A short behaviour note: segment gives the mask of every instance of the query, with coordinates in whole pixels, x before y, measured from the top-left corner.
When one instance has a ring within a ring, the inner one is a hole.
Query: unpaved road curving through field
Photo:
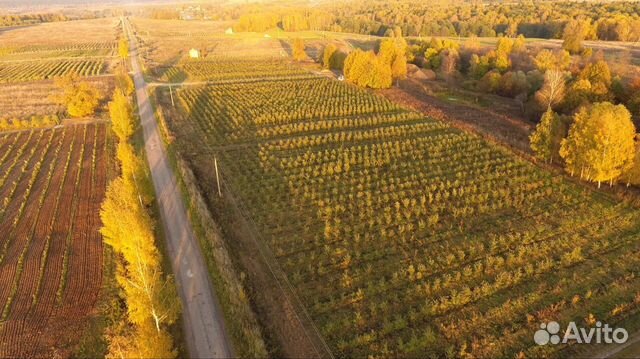
[[[147,85],[143,77],[137,55],[137,45],[134,37],[130,36],[130,55],[139,112],[144,136],[147,158],[150,168],[170,255],[183,307],[182,314],[186,344],[191,358],[227,358],[235,356],[225,329],[222,312],[210,282],[207,267],[187,215],[177,182],[169,162],[146,90]],[[131,34],[128,22],[124,20],[125,29]]]

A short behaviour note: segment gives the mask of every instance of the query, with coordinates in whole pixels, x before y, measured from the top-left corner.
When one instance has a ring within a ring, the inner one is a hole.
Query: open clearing
[[[531,338],[541,321],[583,322],[591,315],[612,325],[637,317],[640,299],[636,271],[638,264],[640,211],[544,171],[485,140],[403,108],[383,98],[345,84],[320,77],[249,83],[241,79],[265,75],[249,65],[234,68],[237,84],[185,87],[175,92],[177,111],[172,111],[169,89],[157,88],[180,151],[188,158],[215,208],[220,206],[216,194],[213,158],[217,156],[225,180],[261,239],[266,243],[335,356],[355,357],[373,354],[407,357],[467,352],[482,357],[513,356],[521,350],[533,357],[570,350],[564,346],[536,347]],[[211,67],[207,71],[228,77],[225,67]]]
[[[55,130],[24,131],[0,135],[0,230],[3,235],[0,244],[0,277],[4,284],[0,290],[0,303],[2,310],[0,321],[0,357],[45,357],[68,356],[70,349],[78,339],[97,300],[102,280],[102,239],[98,231],[100,226],[99,209],[105,192],[107,177],[107,126],[99,124],[66,126]]]

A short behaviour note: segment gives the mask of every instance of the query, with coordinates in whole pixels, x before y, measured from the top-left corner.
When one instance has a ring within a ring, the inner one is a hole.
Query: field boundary
[[[203,250],[210,246],[211,251],[203,251],[212,282],[222,300],[221,304],[226,318],[241,316],[245,325],[238,332],[236,321],[231,320],[227,321],[232,340],[242,343],[247,342],[250,347],[248,355],[255,357],[260,356],[268,356],[261,328],[258,324],[256,315],[247,299],[246,291],[242,282],[238,277],[219,225],[213,218],[204,198],[196,183],[193,173],[185,161],[172,144],[171,134],[166,122],[162,109],[156,106],[154,95],[150,100],[159,123],[161,137],[166,147],[169,161],[174,170],[182,196],[187,206],[188,214]],[[242,354],[240,345],[235,348],[239,351],[238,355]],[[233,303],[236,299],[240,302]]]
[[[310,317],[283,271],[276,262],[272,252],[266,247],[254,223],[238,203],[233,195],[231,186],[226,183],[224,171],[220,170],[223,195],[232,206],[235,213],[236,218],[246,223],[246,227],[250,233],[251,240],[258,250],[272,277],[279,289],[294,309],[293,313],[297,321],[303,329],[305,335],[309,340],[318,356],[324,358],[335,358],[332,352]],[[171,146],[171,140],[172,136],[161,109],[157,109],[161,131],[164,140],[170,150],[168,152],[178,175],[185,198],[189,207],[195,207],[198,216],[204,217],[204,223],[209,222],[208,218],[218,227],[213,220],[208,206],[194,180],[185,181],[185,177],[193,179],[193,174],[180,154],[175,147]],[[200,199],[195,202],[202,202],[194,205],[192,195]],[[223,241],[220,246],[227,248]],[[213,150],[209,153],[214,155]]]
[[[293,288],[286,275],[277,262],[272,252],[265,243],[255,223],[251,218],[243,204],[238,202],[234,196],[232,187],[226,182],[225,178],[224,171],[220,170],[221,186],[224,190],[224,194],[235,211],[247,225],[252,240],[258,249],[265,263],[280,289],[286,296],[295,309],[294,313],[298,321],[304,329],[305,335],[311,342],[315,350],[320,357],[329,358],[335,358],[330,348],[326,342]],[[298,315],[300,313],[304,314],[302,318]]]

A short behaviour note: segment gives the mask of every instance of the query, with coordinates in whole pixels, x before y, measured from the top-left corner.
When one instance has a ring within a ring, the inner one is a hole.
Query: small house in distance
[[[193,48],[189,50],[189,54],[190,58],[199,58],[200,56],[200,51],[197,49]]]
[[[233,33],[234,33],[232,28],[230,27],[225,30],[225,34],[229,35],[233,35]]]

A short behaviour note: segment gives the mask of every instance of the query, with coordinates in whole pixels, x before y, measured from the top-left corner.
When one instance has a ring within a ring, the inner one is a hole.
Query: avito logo
[[[539,345],[555,344],[573,342],[580,344],[584,343],[586,344],[590,343],[605,344],[615,343],[620,344],[625,343],[628,339],[628,333],[626,329],[622,328],[613,328],[606,324],[603,325],[599,320],[594,327],[588,328],[578,327],[575,322],[570,322],[561,338],[560,324],[554,321],[540,324],[541,329],[536,331],[534,335],[534,342]]]

